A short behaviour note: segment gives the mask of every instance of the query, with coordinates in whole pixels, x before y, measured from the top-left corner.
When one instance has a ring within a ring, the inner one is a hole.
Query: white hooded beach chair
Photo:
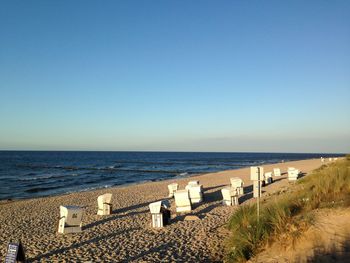
[[[176,208],[176,212],[190,212],[192,208],[191,205],[191,201],[189,195],[189,191],[187,190],[179,190],[174,193],[174,195]]]
[[[178,183],[172,183],[168,185],[169,195],[169,197],[173,197],[174,195],[174,191],[175,193],[178,189]]]
[[[281,175],[281,173],[280,168],[274,168],[273,171],[274,176],[276,177],[280,177]]]
[[[238,195],[244,194],[244,183],[242,179],[238,177],[233,177],[231,178],[230,179],[231,187],[234,188],[238,189],[237,190]]]
[[[269,184],[271,184],[273,182],[272,173],[273,172],[268,172],[264,174],[264,180],[266,185]]]
[[[82,224],[82,217],[83,211],[81,207],[77,206],[60,206],[60,217],[58,231],[60,233],[66,234],[67,233],[77,233],[81,232]]]
[[[300,171],[292,167],[289,167],[287,173],[288,171],[288,180],[290,181],[294,181],[298,179],[299,172]]]
[[[224,187],[221,191],[223,198],[223,204],[226,205],[230,206],[234,205],[238,205],[239,204],[238,197],[238,189],[234,187],[226,186],[228,187]]]
[[[164,201],[160,201],[149,204],[150,211],[152,216],[152,227],[159,228],[163,227],[163,226],[168,224],[170,221],[170,212],[169,207],[170,209],[170,203],[166,200],[162,200]]]
[[[202,185],[194,185],[196,186],[191,186],[187,189],[189,193],[190,200],[192,204],[197,203],[199,203],[203,201],[203,190]]]
[[[112,211],[112,206],[111,202],[112,194],[110,193],[105,193],[107,194],[100,195],[97,200],[98,204],[98,209],[97,214],[100,215],[110,215]]]
[[[260,175],[260,180],[263,180],[264,170],[264,169],[265,168],[261,167],[253,166],[255,167],[250,167],[250,180],[255,181],[257,181],[259,177],[259,173]]]

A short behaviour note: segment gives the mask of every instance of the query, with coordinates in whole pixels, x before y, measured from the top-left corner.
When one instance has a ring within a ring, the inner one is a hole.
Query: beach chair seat
[[[189,191],[187,190],[179,190],[174,193],[174,195],[176,208],[176,212],[189,212],[192,210],[191,201],[189,195]]]
[[[172,197],[174,196],[174,191],[175,193],[178,189],[178,183],[172,183],[168,185],[169,195],[167,196]]]
[[[63,234],[70,233],[77,233],[81,232],[82,228],[82,217],[83,211],[81,207],[77,206],[60,206],[60,216],[59,223],[58,232]]]
[[[238,177],[234,177],[230,178],[231,187],[237,189],[237,192],[239,195],[244,194],[244,183],[242,179]]]
[[[203,190],[202,185],[194,185],[196,186],[191,186],[187,189],[185,190],[188,190],[191,203],[193,204],[195,203],[199,203],[203,201]]]
[[[274,176],[276,177],[280,177],[281,175],[281,173],[280,168],[274,168],[273,171]]]
[[[112,206],[111,202],[112,194],[110,193],[105,193],[107,194],[100,195],[97,200],[98,204],[98,209],[97,214],[100,215],[110,215],[112,212]]]
[[[170,203],[166,200],[162,200],[164,201],[160,201],[149,204],[149,206],[152,218],[152,227],[159,228],[160,228],[170,223],[171,214],[170,211]]]
[[[239,205],[238,196],[238,189],[234,187],[228,186],[221,189],[221,191],[223,198],[223,204],[229,206],[235,205]]]

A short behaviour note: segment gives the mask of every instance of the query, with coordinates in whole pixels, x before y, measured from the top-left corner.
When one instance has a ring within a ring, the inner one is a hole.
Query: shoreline
[[[187,174],[189,175],[181,176],[180,174],[171,178],[163,178],[165,179],[160,178],[157,180],[148,180],[130,183],[126,183],[124,184],[105,187],[99,187],[92,189],[88,189],[84,190],[74,191],[63,193],[52,194],[50,195],[44,196],[17,198],[0,199],[0,205],[8,203],[18,202],[27,200],[45,198],[64,196],[77,193],[81,193],[98,191],[111,189],[125,187],[131,187],[136,185],[140,185],[150,183],[163,182],[167,181],[180,180],[188,178],[203,176],[209,174],[213,174],[222,172],[235,171],[237,170],[249,168],[251,166],[246,166],[248,167],[242,167],[234,169],[222,170],[217,171],[213,172],[201,173]],[[279,164],[278,162],[276,163],[272,163],[266,162],[268,163],[258,164],[254,165],[257,166],[261,166]],[[316,158],[310,158],[312,159],[308,159],[296,160],[299,161],[312,160],[316,160]],[[295,161],[289,161],[285,162],[280,162],[282,163],[293,162],[297,162]],[[342,157],[337,157],[340,158]]]
[[[179,259],[186,261],[213,261],[215,257],[220,258],[223,247],[222,243],[227,233],[222,226],[237,207],[226,207],[221,204],[221,188],[230,183],[228,178],[237,176],[243,179],[247,193],[240,198],[241,203],[251,202],[251,183],[249,179],[249,167],[239,169],[208,173],[182,178],[176,178],[125,186],[125,185],[89,191],[46,197],[42,197],[11,201],[0,205],[0,222],[4,230],[0,235],[0,259],[6,252],[6,247],[9,240],[21,239],[26,250],[28,259],[33,262],[58,260],[85,261],[91,260],[96,261],[125,261],[138,262],[143,260],[152,262],[162,260],[172,261]],[[193,211],[189,214],[198,216],[199,221],[184,221],[184,215],[175,213],[174,200],[171,199],[172,220],[170,225],[160,229],[154,229],[150,227],[150,215],[148,204],[155,201],[168,199],[167,183],[175,182],[179,183],[179,189],[183,189],[189,178],[199,180],[204,189],[204,202],[194,206]],[[59,213],[59,205],[76,205],[84,207],[83,220],[83,232],[79,234],[73,234],[61,235],[57,233],[57,228]],[[305,160],[263,165],[265,172],[271,171],[273,167],[280,167],[283,174],[288,166],[293,166],[306,173],[323,165],[319,159],[309,159]],[[97,209],[97,196],[110,191],[113,195],[112,199],[113,211],[111,215],[101,217],[96,215]],[[288,187],[289,182],[284,174],[272,184],[264,188],[264,197],[284,187]]]

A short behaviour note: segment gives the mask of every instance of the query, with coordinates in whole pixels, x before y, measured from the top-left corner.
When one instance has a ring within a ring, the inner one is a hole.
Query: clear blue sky
[[[263,151],[286,152],[350,152],[350,1],[43,1],[11,1],[0,2],[0,149],[65,150],[160,150],[193,151]]]

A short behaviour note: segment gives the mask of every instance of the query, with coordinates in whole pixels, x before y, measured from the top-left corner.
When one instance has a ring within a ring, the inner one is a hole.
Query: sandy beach
[[[82,192],[65,195],[9,202],[0,204],[0,258],[4,258],[9,241],[21,239],[26,251],[26,256],[30,262],[155,262],[206,262],[221,261],[223,254],[224,242],[227,232],[224,226],[236,207],[222,206],[221,188],[229,184],[229,178],[235,176],[242,178],[245,183],[245,195],[240,198],[241,205],[252,201],[252,186],[249,177],[249,168],[200,175],[193,177],[146,183],[131,186],[111,188],[87,192]],[[173,198],[171,199],[172,219],[171,224],[161,229],[154,229],[150,227],[151,217],[148,206],[150,202],[167,199],[168,193],[167,185],[172,182],[178,182],[180,190],[184,188],[190,179],[198,179],[204,188],[204,202],[194,206],[194,210],[190,214],[198,216],[200,220],[190,221],[184,221],[185,214],[176,214]],[[60,205],[76,205],[84,207],[83,222],[83,233],[62,235],[57,233]],[[265,173],[277,166],[284,174],[289,166],[297,168],[306,174],[322,165],[319,159],[306,160],[274,164],[264,166]],[[97,216],[97,196],[107,192],[112,193],[113,214],[106,216]],[[274,183],[264,188],[263,197],[268,195],[289,185],[285,175],[276,179]]]

